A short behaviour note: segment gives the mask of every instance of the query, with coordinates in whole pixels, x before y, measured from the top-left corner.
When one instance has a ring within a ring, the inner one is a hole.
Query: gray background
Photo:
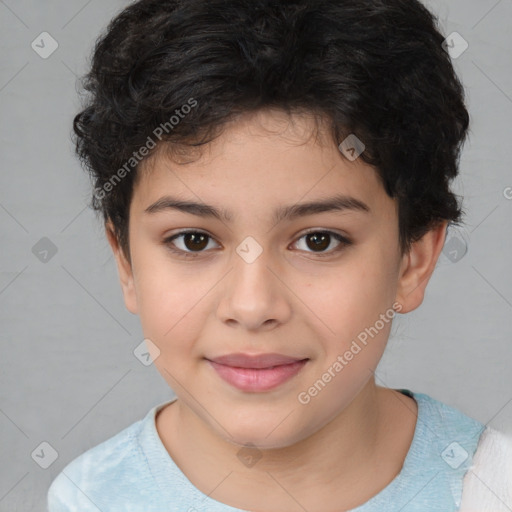
[[[89,180],[74,156],[70,135],[72,118],[80,107],[75,80],[85,71],[94,40],[107,23],[128,2],[89,0],[8,0],[0,1],[0,29],[2,36],[0,79],[1,142],[0,205],[0,341],[1,345],[0,406],[0,511],[44,511],[48,486],[67,462],[144,416],[151,407],[172,397],[172,392],[153,366],[144,366],[132,353],[144,338],[137,317],[125,310],[116,269],[100,223],[88,208]],[[453,233],[453,248],[467,246],[467,254],[454,263],[447,252],[442,254],[421,308],[396,318],[389,347],[377,371],[377,383],[427,393],[494,427],[512,434],[512,268],[512,198],[511,160],[512,74],[510,55],[512,47],[512,0],[435,0],[424,2],[439,16],[442,33],[459,32],[469,44],[469,49],[453,62],[465,86],[473,126],[461,160],[461,175],[454,185],[457,193],[465,196],[466,227]],[[49,32],[60,46],[51,56],[43,60],[30,46],[43,30]],[[51,453],[47,448],[39,458],[30,455],[45,441],[57,451],[59,457],[45,470],[37,464]],[[44,236],[51,240],[58,252],[42,261],[32,251]]]

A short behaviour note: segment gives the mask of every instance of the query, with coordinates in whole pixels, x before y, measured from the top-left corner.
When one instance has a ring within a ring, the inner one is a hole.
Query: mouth
[[[292,357],[280,354],[262,354],[258,355],[240,354],[230,354],[214,358],[207,360],[210,365],[223,380],[232,386],[242,391],[251,392],[262,392],[271,390],[283,384],[299,373],[309,360],[309,358],[302,358]]]

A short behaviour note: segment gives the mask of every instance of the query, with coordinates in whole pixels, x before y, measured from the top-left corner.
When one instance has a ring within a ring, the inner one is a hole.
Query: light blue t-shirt
[[[90,449],[69,463],[54,480],[48,492],[48,512],[247,512],[224,504],[205,495],[192,484],[173,461],[159,437],[155,423],[156,413],[170,401],[152,408],[143,419],[134,423],[106,441]],[[389,485],[363,505],[356,508],[351,512],[455,512],[459,508],[462,492],[462,480],[471,462],[484,426],[455,409],[426,395],[401,389],[402,393],[414,398],[418,405],[418,416],[413,439],[401,471]]]

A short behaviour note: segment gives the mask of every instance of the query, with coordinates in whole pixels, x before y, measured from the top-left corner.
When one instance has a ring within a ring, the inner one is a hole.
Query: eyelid
[[[301,239],[309,234],[314,233],[323,233],[329,235],[339,242],[339,245],[330,251],[320,252],[317,253],[313,251],[300,251],[308,254],[312,254],[319,258],[333,256],[344,250],[346,248],[353,245],[353,241],[347,236],[339,233],[330,229],[325,228],[309,228],[307,231],[301,232],[300,236],[297,236],[294,243],[295,244]]]
[[[301,239],[311,233],[324,233],[333,236],[340,244],[334,249],[329,251],[316,253],[313,251],[301,251],[321,257],[325,257],[333,255],[353,244],[353,241],[348,237],[330,229],[324,228],[309,228],[295,236],[293,244],[295,244]],[[191,257],[197,257],[203,254],[207,254],[208,250],[198,251],[186,251],[172,247],[172,242],[180,236],[185,235],[190,233],[204,235],[218,243],[214,237],[207,232],[199,229],[185,229],[164,238],[163,242],[171,252],[183,256],[184,258]]]
[[[172,243],[175,239],[179,237],[190,233],[204,235],[217,243],[214,237],[207,232],[199,229],[186,229],[175,233],[169,236],[164,238],[163,243],[170,251],[179,256],[183,256],[185,258],[193,257],[197,257],[208,252],[205,250],[196,252],[192,251],[185,251],[181,249],[175,248]]]

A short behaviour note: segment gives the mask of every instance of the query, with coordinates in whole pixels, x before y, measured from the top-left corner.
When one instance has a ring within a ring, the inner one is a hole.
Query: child
[[[509,439],[426,394],[377,386],[374,372],[385,349],[394,316],[418,308],[443,246],[447,224],[460,222],[462,211],[449,186],[458,171],[459,154],[470,122],[461,87],[432,14],[416,0],[139,0],[117,15],[97,44],[86,84],[90,101],[74,120],[77,153],[94,177],[93,209],[102,213],[108,240],[114,253],[127,309],[138,316],[154,363],[177,397],[152,408],[144,418],[70,462],[53,482],[48,494],[48,512],[73,511],[210,512],[233,511],[282,512],[491,511],[511,510],[512,450]]]

